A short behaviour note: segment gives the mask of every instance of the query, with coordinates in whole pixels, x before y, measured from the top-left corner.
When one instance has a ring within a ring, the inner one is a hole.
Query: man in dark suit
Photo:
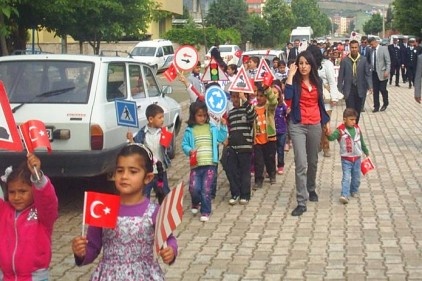
[[[364,36],[361,37],[361,44],[359,47],[359,51],[360,55],[368,59],[368,63],[369,61],[370,46],[368,46],[368,37],[364,35]],[[362,99],[362,105],[361,112],[365,112],[364,106],[365,104],[366,98],[366,94]]]
[[[372,36],[368,41],[371,47],[370,57],[372,73],[373,90],[374,98],[374,108],[372,112],[385,111],[389,104],[388,96],[388,92],[386,88],[390,72],[391,66],[390,56],[388,50],[386,46],[381,46],[377,40]],[[379,97],[380,91],[383,99],[383,104],[380,109],[380,102]]]
[[[338,89],[344,96],[347,108],[354,108],[358,114],[356,122],[357,124],[359,122],[360,114],[362,107],[362,100],[366,95],[368,90],[372,90],[372,75],[369,62],[366,57],[359,54],[359,42],[355,40],[351,40],[349,45],[350,49],[350,54],[341,61],[338,75],[337,84]]]
[[[411,89],[413,83],[414,86],[414,79],[416,70],[417,62],[417,58],[419,54],[419,51],[417,47],[416,48],[416,43],[415,38],[410,38],[409,41],[409,45],[406,51],[405,65],[407,72],[406,70],[406,74],[409,84],[409,89]]]
[[[290,51],[288,57],[288,61],[293,60],[295,61],[299,53],[300,41],[301,40],[298,39],[294,40],[294,47],[290,49]]]
[[[408,37],[404,35],[402,43],[400,44],[401,52],[401,56],[403,59],[403,61],[401,71],[403,83],[406,83],[407,81],[407,70],[405,66],[405,63],[407,55],[408,41]]]
[[[388,45],[388,48],[391,62],[390,79],[389,84],[392,85],[392,81],[394,74],[395,76],[395,86],[399,86],[400,70],[402,66],[403,62],[402,57],[402,53],[400,47],[398,43],[398,39],[399,38],[395,37],[392,44]]]

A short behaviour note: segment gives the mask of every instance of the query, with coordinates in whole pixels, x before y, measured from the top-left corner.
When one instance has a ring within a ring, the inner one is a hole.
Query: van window
[[[162,47],[159,47],[157,51],[157,53],[156,57],[163,57],[163,51]]]
[[[0,80],[4,80],[10,103],[73,103],[82,104],[88,102],[94,64],[87,62],[49,61],[39,61],[27,60],[29,61],[9,62],[4,62],[0,63]]]
[[[149,97],[155,97],[160,95],[159,87],[158,86],[156,81],[154,77],[154,74],[149,67],[145,66],[142,66],[143,68],[145,79],[145,86],[147,90]]]
[[[112,101],[118,98],[127,98],[127,90],[128,86],[125,79],[126,75],[125,64],[123,63],[110,63],[108,67],[107,87],[106,94],[107,101]]]
[[[138,65],[129,65],[129,80],[130,84],[131,94],[133,98],[144,98],[146,97],[144,85],[140,66]]]
[[[152,57],[150,56],[155,56],[156,51],[156,47],[136,47],[132,50],[131,55],[136,56],[147,56]]]
[[[164,55],[174,54],[174,51],[173,46],[163,46]]]

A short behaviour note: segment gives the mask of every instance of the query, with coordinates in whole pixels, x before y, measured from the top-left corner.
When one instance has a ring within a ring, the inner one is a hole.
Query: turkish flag
[[[167,127],[163,127],[161,131],[160,144],[166,148],[168,148],[170,145],[173,137],[173,133],[168,130]]]
[[[22,142],[20,138],[19,134],[14,118],[8,99],[7,95],[6,90],[2,81],[0,81],[0,109],[1,107],[0,114],[0,149],[3,149],[15,151],[19,151],[19,152],[23,150]]]
[[[120,207],[120,196],[116,195],[102,193],[92,192],[85,192],[84,206],[83,215],[83,224],[87,224],[93,226],[107,228],[114,228],[116,225]]]
[[[268,71],[264,73],[264,78],[263,83],[265,86],[270,87],[272,85],[273,81],[273,79],[274,79],[272,74]]]
[[[363,175],[365,175],[370,171],[374,170],[375,168],[374,164],[373,163],[369,157],[366,157],[361,163],[361,171]]]
[[[33,153],[36,148],[42,147],[46,148],[51,153],[51,146],[45,125],[42,121],[36,120],[30,120],[20,125],[21,133],[28,152]]]
[[[168,81],[171,82],[177,77],[177,69],[174,64],[175,63],[171,63],[169,67],[163,74]]]
[[[235,54],[236,57],[240,58],[242,54],[242,49],[241,51],[240,49],[236,51]]]

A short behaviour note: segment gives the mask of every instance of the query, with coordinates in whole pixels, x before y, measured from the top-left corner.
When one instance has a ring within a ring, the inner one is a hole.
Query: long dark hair
[[[318,74],[318,67],[317,65],[314,57],[310,51],[306,50],[307,51],[302,51],[297,57],[296,61],[296,65],[299,66],[299,61],[301,57],[304,57],[310,65],[311,67],[311,71],[309,76],[311,83],[317,87],[317,89],[319,89],[322,82],[321,81]],[[298,70],[295,74],[293,79],[294,83],[296,83],[300,85],[303,79],[302,75],[301,74]]]
[[[206,113],[208,113],[206,104],[205,103],[200,101],[196,101],[191,104],[189,108],[189,118],[187,122],[188,127],[192,127],[197,124],[196,123],[195,119],[195,115],[199,110],[203,110]],[[208,116],[207,123],[209,122],[209,118]]]

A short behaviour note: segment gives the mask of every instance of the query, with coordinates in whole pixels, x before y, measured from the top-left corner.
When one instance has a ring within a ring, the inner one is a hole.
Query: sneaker
[[[209,215],[207,214],[202,214],[200,218],[200,221],[203,222],[208,222],[209,220]]]
[[[287,142],[284,147],[284,151],[287,152],[290,150],[290,146]]]
[[[351,195],[351,197],[355,198],[359,198],[359,193],[357,192],[352,192]]]
[[[276,182],[276,177],[274,176],[275,177],[270,177],[270,184],[275,184]]]
[[[307,210],[306,206],[303,206],[299,205],[292,211],[291,215],[294,216],[301,216],[303,213],[307,211]]]
[[[309,191],[309,201],[314,202],[318,202],[318,196],[316,192],[315,191],[311,191],[310,193]]]
[[[239,203],[242,205],[244,205],[248,204],[249,200],[245,199],[240,199]]]
[[[349,201],[347,197],[343,196],[342,195],[339,199],[340,203],[344,204],[348,204]]]
[[[284,174],[284,167],[279,167],[277,170],[277,174],[281,175]]]
[[[233,197],[229,200],[229,204],[232,205],[233,205],[237,204],[239,200],[239,196],[235,196]]]
[[[198,211],[199,206],[197,205],[192,205],[191,209],[191,213],[194,215],[195,215],[199,212]]]
[[[255,184],[253,188],[253,190],[257,190],[262,188],[263,184],[262,182],[259,182],[255,183]]]

